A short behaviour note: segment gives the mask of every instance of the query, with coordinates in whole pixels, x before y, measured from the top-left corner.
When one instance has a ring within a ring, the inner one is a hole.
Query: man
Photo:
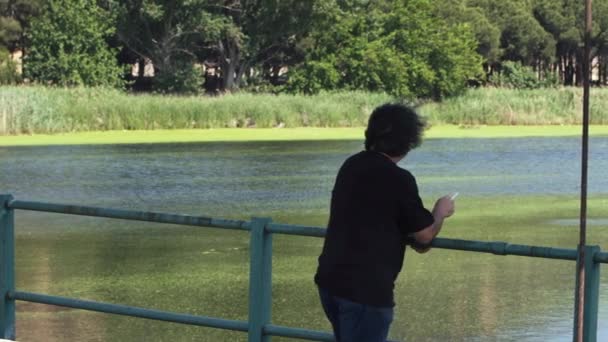
[[[452,215],[454,211],[454,201],[447,196],[438,199],[431,213],[425,208],[419,196],[416,181],[410,172],[396,165],[411,150],[420,145],[424,124],[414,110],[406,106],[397,104],[386,104],[375,109],[370,117],[365,135],[365,150],[352,156],[346,160],[339,171],[332,194],[329,224],[315,279],[325,313],[332,325],[335,337],[340,342],[385,342],[393,316],[393,293],[394,283],[402,267],[406,243],[411,243],[418,252],[425,252],[433,239],[441,229],[444,219]]]

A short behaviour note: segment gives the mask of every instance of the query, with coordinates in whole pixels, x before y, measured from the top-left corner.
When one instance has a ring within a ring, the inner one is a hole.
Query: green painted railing
[[[271,324],[272,234],[284,234],[304,236],[321,237],[325,236],[325,229],[317,227],[298,226],[272,223],[269,218],[254,218],[250,221],[229,220],[206,217],[112,209],[14,200],[11,195],[0,195],[0,338],[15,339],[15,300],[54,305],[135,317],[246,332],[250,342],[269,342],[272,335],[318,341],[335,341],[331,333],[281,326]],[[15,290],[14,231],[14,213],[15,209],[47,212],[184,225],[250,231],[249,321],[242,321],[191,315],[106,303],[19,291]],[[436,248],[487,253],[499,255],[512,255],[576,261],[578,256],[577,250],[512,244],[501,242],[487,242],[436,238],[431,245]],[[600,263],[608,263],[608,253],[601,252],[598,246],[585,246],[585,263],[586,267],[585,281],[584,341],[596,342],[598,314]]]

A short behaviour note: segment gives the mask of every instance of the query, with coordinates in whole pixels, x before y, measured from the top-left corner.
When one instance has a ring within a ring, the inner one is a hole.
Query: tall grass
[[[569,88],[554,88],[526,90],[495,88],[474,89],[459,97],[448,99],[440,103],[429,103],[422,106],[420,110],[432,123],[446,123],[464,125],[547,125],[578,124],[582,122],[582,98],[583,92],[581,88],[567,87]],[[591,90],[591,99],[590,116],[592,124],[608,124],[608,89],[597,88]]]
[[[314,96],[292,95],[271,95],[240,93],[218,97],[189,97],[158,95],[135,95],[112,89],[86,88],[51,88],[39,86],[26,87],[9,86],[0,88],[0,134],[55,133],[81,131],[192,128],[249,127],[337,127],[364,126],[372,109],[379,104],[393,100],[389,95],[361,92],[348,92],[326,93]],[[466,125],[488,124],[496,125],[572,124],[581,122],[581,106],[582,90],[575,88],[524,90],[485,88],[472,90],[460,97],[449,99],[439,103],[426,103],[419,108],[420,112],[428,118],[431,124],[444,123]],[[608,89],[592,89],[591,121],[595,124],[608,124],[608,114],[604,110],[608,105]]]
[[[375,106],[391,100],[390,96],[383,94],[372,94],[360,92],[345,92],[321,94],[316,96],[272,95],[240,93],[218,97],[195,97],[156,95],[135,95],[111,89],[87,88],[50,88],[49,87],[0,87],[0,134],[51,133],[80,131],[191,128],[248,127],[300,127],[304,126],[321,127],[338,127],[361,126],[366,123],[369,113]]]

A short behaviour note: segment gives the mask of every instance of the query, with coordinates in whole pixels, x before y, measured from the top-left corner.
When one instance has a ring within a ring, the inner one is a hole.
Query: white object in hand
[[[454,200],[458,197],[459,193],[460,192],[455,192],[457,193],[453,193],[450,198],[452,200]]]

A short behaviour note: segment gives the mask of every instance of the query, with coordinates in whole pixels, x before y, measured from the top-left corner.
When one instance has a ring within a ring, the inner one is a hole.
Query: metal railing
[[[318,341],[334,341],[333,335],[325,332],[275,325],[271,324],[272,234],[284,234],[317,237],[324,237],[325,229],[317,227],[298,226],[272,223],[269,218],[254,218],[250,221],[229,220],[206,217],[69,205],[22,201],[14,200],[11,195],[0,195],[0,338],[15,339],[15,300],[18,300],[163,321],[246,332],[250,342],[269,342],[272,335]],[[247,321],[243,321],[191,315],[143,308],[19,291],[15,289],[14,232],[14,213],[16,209],[25,210],[162,223],[250,231],[249,317]],[[436,238],[431,245],[436,248],[487,253],[499,255],[512,255],[577,261],[577,250],[512,244],[501,242],[489,242]],[[585,301],[583,333],[585,341],[596,342],[599,296],[600,263],[608,263],[608,253],[601,252],[599,246],[585,246]]]

